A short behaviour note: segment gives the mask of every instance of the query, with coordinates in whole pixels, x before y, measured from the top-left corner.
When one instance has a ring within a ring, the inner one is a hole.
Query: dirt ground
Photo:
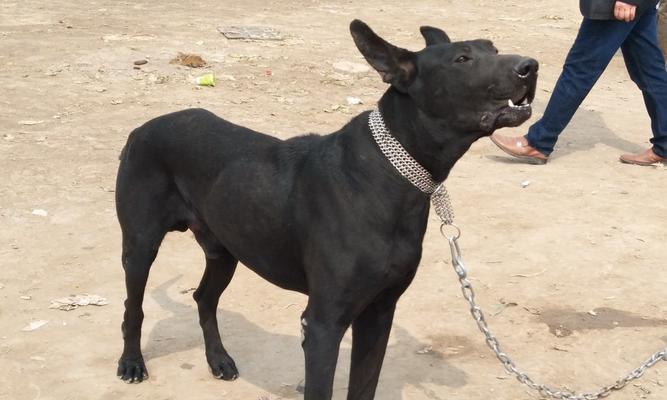
[[[113,189],[119,153],[130,131],[150,118],[187,107],[203,107],[237,123],[284,138],[307,132],[327,133],[335,130],[357,113],[372,107],[386,87],[373,71],[346,72],[339,62],[364,63],[348,34],[348,23],[359,17],[397,45],[420,50],[419,25],[444,27],[453,39],[490,38],[503,51],[533,56],[542,63],[534,121],[542,112],[580,22],[576,0],[366,1],[136,1],[2,0],[0,8],[0,399],[296,399],[303,372],[299,319],[306,297],[275,288],[242,267],[221,300],[219,316],[223,340],[242,372],[238,382],[215,381],[207,370],[192,292],[203,271],[203,255],[189,233],[168,235],[154,266],[145,299],[144,352],[151,378],[141,385],[123,385],[114,374],[121,347],[120,327],[124,290]],[[562,138],[548,166],[528,166],[511,161],[484,138],[455,166],[448,183],[463,236],[460,243],[481,303],[506,351],[537,380],[582,391],[609,384],[667,344],[667,274],[663,247],[667,241],[664,167],[634,167],[617,163],[618,154],[646,149],[651,132],[642,99],[617,56]],[[468,313],[449,263],[448,250],[433,215],[428,229],[420,271],[399,305],[377,396],[379,400],[421,399],[517,400],[538,398],[507,375],[488,350]],[[667,363],[660,363],[640,380],[612,399],[667,399]],[[216,30],[223,25],[257,25],[274,27],[285,36],[283,41],[230,41]],[[52,299],[83,292],[107,297],[109,305],[82,307],[68,312],[49,308]],[[345,337],[335,383],[335,399],[345,399],[351,340]],[[169,63],[180,52],[200,54],[209,65],[198,70]],[[192,79],[208,71],[218,75],[217,87],[197,88]],[[31,321],[49,321],[31,332],[22,331]],[[363,99],[362,105],[347,105],[347,96]],[[144,59],[149,62],[134,70],[132,62]],[[521,135],[527,126],[504,133]]]

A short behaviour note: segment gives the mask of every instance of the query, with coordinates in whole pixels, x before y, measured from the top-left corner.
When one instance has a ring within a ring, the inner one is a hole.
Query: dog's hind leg
[[[142,306],[145,288],[151,266],[157,255],[159,246],[167,232],[175,230],[183,231],[187,229],[186,223],[190,214],[171,178],[148,156],[140,152],[130,158],[125,150],[121,159],[116,189],[116,200],[117,214],[122,232],[122,265],[124,270],[127,295],[122,329],[124,344],[123,352],[118,362],[117,375],[126,382],[140,382],[148,376],[140,346],[142,325],[144,317]]]
[[[223,247],[217,244],[211,245],[211,241],[202,238],[202,233],[195,232],[196,237],[206,253],[206,268],[200,284],[193,296],[198,306],[200,325],[204,335],[206,357],[212,373],[215,377],[225,380],[235,380],[238,376],[238,371],[233,360],[229,355],[222,344],[219,331],[216,312],[220,296],[226,288],[233,277],[238,261]]]
[[[124,229],[123,236],[123,247],[122,262],[125,273],[125,279],[127,294],[122,330],[124,342],[124,348],[118,364],[117,375],[123,380],[129,383],[142,381],[148,377],[140,346],[141,336],[141,329],[144,317],[142,306],[145,288],[149,273],[149,269],[157,254],[158,248],[167,230],[161,230],[157,226],[140,234],[127,233]]]
[[[348,395],[347,400],[372,400],[374,397],[391,329],[396,304],[387,304],[380,302],[369,305],[356,319],[352,324],[353,334],[352,355]]]

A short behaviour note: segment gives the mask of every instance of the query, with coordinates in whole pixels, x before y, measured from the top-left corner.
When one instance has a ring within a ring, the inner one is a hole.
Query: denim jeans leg
[[[650,10],[643,15],[622,46],[623,53],[627,69],[632,79],[642,91],[647,110],[651,119],[651,126],[653,134],[651,141],[655,153],[662,157],[667,157],[667,72],[664,67],[664,59],[657,40],[657,28],[655,10]]]
[[[557,82],[542,118],[530,127],[528,134],[525,136],[529,144],[545,155],[551,154],[559,136],[571,120],[576,111],[606,68],[614,55],[618,50],[634,26],[636,22],[627,23],[619,21],[607,21],[584,19],[582,23],[577,37],[568,55],[562,72]]]

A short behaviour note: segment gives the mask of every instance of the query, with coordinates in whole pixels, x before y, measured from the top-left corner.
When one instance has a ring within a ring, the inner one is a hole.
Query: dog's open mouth
[[[494,127],[496,129],[504,127],[515,127],[520,125],[531,117],[532,113],[532,102],[535,96],[536,86],[536,82],[531,82],[530,86],[524,86],[514,95],[506,100],[507,104],[500,107],[500,108],[497,112]]]

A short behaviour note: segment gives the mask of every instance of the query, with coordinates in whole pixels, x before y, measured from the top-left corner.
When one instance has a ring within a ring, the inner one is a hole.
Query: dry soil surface
[[[238,382],[214,380],[207,369],[192,293],[203,271],[203,255],[189,233],[168,235],[154,266],[147,290],[143,344],[151,379],[139,385],[125,385],[114,376],[120,350],[124,288],[113,191],[119,153],[130,131],[150,118],[187,107],[203,107],[237,123],[284,138],[308,132],[331,133],[356,114],[370,108],[386,88],[373,71],[346,72],[339,62],[364,64],[349,35],[348,24],[354,17],[363,19],[390,41],[413,50],[423,48],[419,25],[444,27],[453,39],[490,38],[502,51],[530,55],[542,62],[534,122],[543,110],[580,21],[576,0],[366,1],[130,1],[2,0],[0,8],[0,399],[296,399],[303,372],[299,319],[306,297],[273,287],[242,267],[220,302],[219,317],[225,344],[242,372]],[[617,155],[646,149],[651,131],[641,96],[617,56],[562,138],[549,165],[528,166],[508,159],[487,139],[480,140],[454,168],[448,183],[463,234],[461,244],[479,299],[503,347],[534,379],[581,390],[611,383],[667,344],[667,305],[665,168],[622,166]],[[377,396],[379,400],[422,399],[518,400],[538,398],[507,375],[487,349],[466,308],[449,263],[448,249],[433,215],[424,244],[424,257],[415,281],[400,302]],[[660,363],[640,380],[612,399],[667,399],[667,363]],[[272,26],[284,35],[284,41],[230,41],[216,30],[223,25]],[[49,308],[52,299],[83,292],[107,297],[109,305],[64,311]],[[343,343],[335,385],[335,399],[345,399],[350,350],[349,336]],[[208,64],[198,70],[169,63],[179,52],[199,54]],[[197,88],[192,79],[208,71],[218,75],[217,87]],[[49,321],[31,332],[22,331],[31,321]],[[347,96],[361,98],[363,105],[347,105]],[[504,133],[521,135],[527,126]],[[134,60],[149,61],[134,70]]]

